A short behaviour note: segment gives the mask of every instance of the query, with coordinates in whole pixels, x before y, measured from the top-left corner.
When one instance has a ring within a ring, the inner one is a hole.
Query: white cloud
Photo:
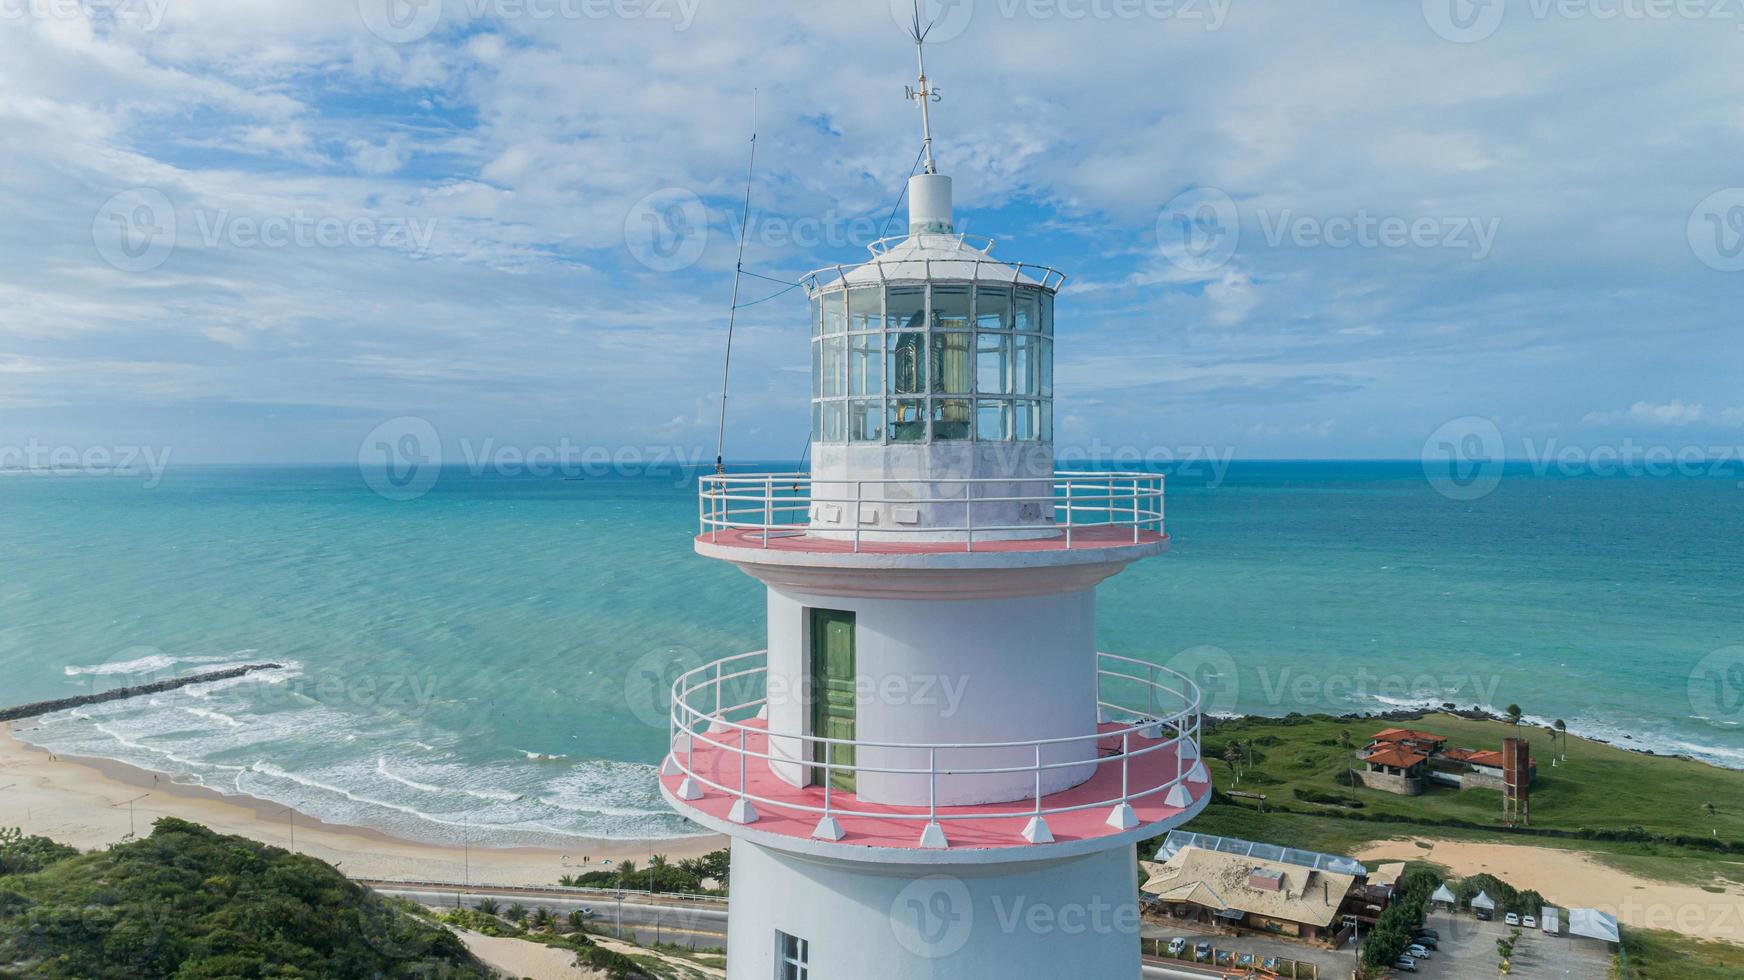
[[[1626,410],[1589,413],[1583,418],[1584,422],[1595,424],[1613,424],[1624,421],[1659,426],[1674,426],[1696,424],[1704,419],[1703,407],[1699,404],[1685,404],[1680,399],[1665,403],[1653,403],[1639,400]]]

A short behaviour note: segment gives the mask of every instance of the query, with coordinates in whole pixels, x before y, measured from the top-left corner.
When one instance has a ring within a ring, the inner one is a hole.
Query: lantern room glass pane
[[[1051,336],[1054,330],[1054,304],[1055,298],[1054,294],[1046,291],[1038,292],[1040,319],[1040,329],[1043,334]]]
[[[1015,392],[1022,395],[1039,395],[1041,382],[1040,357],[1041,337],[1019,334],[1014,337],[1013,372]]]
[[[845,394],[846,382],[846,338],[840,335],[832,336],[826,334],[818,343],[821,350],[820,380],[819,391],[820,397],[838,397]]]
[[[1049,442],[1053,441],[1053,432],[1052,399],[1043,399],[1039,405],[1040,427],[1038,435],[1041,440]]]
[[[848,329],[852,331],[874,331],[882,329],[883,317],[883,290],[876,286],[852,287],[848,292]]]
[[[1037,438],[1037,428],[1038,406],[1035,402],[1018,402],[1015,406],[1013,425],[1013,438],[1020,441],[1029,441]]]
[[[891,286],[886,291],[885,329],[890,332],[911,332],[923,330],[925,321],[925,286]]]
[[[881,399],[856,399],[848,402],[848,437],[849,441],[878,442],[883,440],[883,403]]]
[[[932,391],[941,393],[968,394],[971,390],[971,369],[970,346],[972,335],[967,333],[933,333],[931,337]]]
[[[822,295],[814,295],[811,300],[811,333],[814,338],[821,333],[822,303]]]
[[[846,294],[844,290],[836,290],[824,294],[822,331],[826,335],[845,333],[847,321],[846,305]]]
[[[889,335],[890,344],[888,360],[890,392],[898,395],[924,393],[926,373],[926,349],[923,340],[925,334],[918,332],[903,332]]]
[[[935,441],[944,440],[962,440],[970,438],[971,401],[967,399],[933,399],[933,416],[932,437]]]
[[[1012,378],[1011,365],[1012,337],[1006,334],[978,333],[976,337],[977,351],[976,355],[977,389],[978,393],[1008,394],[1012,392]]]
[[[1040,320],[1038,290],[1032,287],[1019,287],[1015,292],[1014,327],[1019,332],[1040,332]]]
[[[825,401],[819,403],[821,421],[819,427],[820,432],[819,441],[828,442],[841,442],[845,440],[845,403],[840,401]]]
[[[911,400],[894,400],[889,402],[888,419],[888,430],[891,440],[897,442],[923,442],[926,436],[925,401],[917,399]]]
[[[882,395],[884,391],[884,357],[881,334],[856,334],[848,337],[848,394],[860,396],[869,395]]]
[[[1011,415],[1012,407],[1009,401],[982,398],[977,400],[976,405],[977,426],[976,439],[984,441],[1004,441],[1010,438]]]
[[[994,285],[979,285],[976,290],[976,310],[975,317],[977,329],[991,331],[1010,331],[1012,323],[1012,293],[1010,287]]]
[[[1043,337],[1039,342],[1037,355],[1038,379],[1037,391],[1042,397],[1051,399],[1053,392],[1053,341]]]
[[[933,285],[932,289],[931,322],[933,330],[968,330],[970,326],[970,287],[966,285]]]

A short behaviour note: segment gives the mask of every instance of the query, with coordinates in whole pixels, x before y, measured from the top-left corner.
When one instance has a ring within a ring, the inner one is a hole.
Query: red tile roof
[[[1364,761],[1376,764],[1400,768],[1410,768],[1427,761],[1428,755],[1395,746],[1388,746],[1363,756]]]
[[[1396,728],[1389,728],[1373,735],[1371,741],[1388,743],[1404,741],[1420,741],[1440,743],[1446,741],[1446,737],[1431,733],[1415,730]]]

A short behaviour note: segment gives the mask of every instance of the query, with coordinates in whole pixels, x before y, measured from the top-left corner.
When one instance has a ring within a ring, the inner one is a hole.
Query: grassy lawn
[[[1744,772],[1720,769],[1700,763],[1638,753],[1572,737],[1568,739],[1568,761],[1551,767],[1552,739],[1542,729],[1435,714],[1408,726],[1448,736],[1450,746],[1497,750],[1509,734],[1529,737],[1539,776],[1532,788],[1531,813],[1533,827],[1571,830],[1639,826],[1651,832],[1706,837],[1715,833],[1729,840],[1744,840]],[[1205,754],[1218,788],[1266,794],[1272,803],[1328,809],[1293,798],[1295,788],[1354,797],[1365,803],[1362,811],[1500,825],[1500,794],[1494,791],[1435,788],[1418,797],[1406,797],[1359,787],[1342,787],[1335,779],[1370,735],[1391,723],[1314,716],[1295,725],[1283,719],[1244,719],[1220,724],[1205,740]],[[1253,765],[1244,771],[1239,788],[1222,756],[1229,741],[1252,739]],[[1711,819],[1703,807],[1710,801],[1717,808]],[[1341,733],[1347,733],[1351,748],[1340,745]],[[1554,751],[1560,757],[1563,742],[1558,738]]]
[[[1507,831],[1500,822],[1500,793],[1435,787],[1420,797],[1406,797],[1337,782],[1368,736],[1392,723],[1313,716],[1293,719],[1248,718],[1222,723],[1205,737],[1205,757],[1219,791],[1265,794],[1267,813],[1260,814],[1257,801],[1242,799],[1210,807],[1187,828],[1344,854],[1370,841],[1408,835],[1551,846],[1595,852],[1618,868],[1647,877],[1702,885],[1717,878],[1744,881],[1744,853],[1723,854],[1663,841],[1598,840],[1523,835]],[[1744,773],[1663,756],[1651,756],[1573,737],[1568,738],[1567,761],[1551,766],[1553,752],[1560,760],[1564,743],[1541,729],[1434,714],[1408,725],[1446,736],[1454,747],[1499,749],[1505,736],[1520,735],[1530,738],[1539,773],[1531,797],[1532,828],[1561,831],[1625,831],[1636,828],[1659,835],[1744,840]],[[1251,752],[1251,763],[1242,762],[1240,785],[1223,755],[1233,741]],[[1360,801],[1360,807],[1325,804],[1299,798],[1296,791]],[[1473,827],[1445,827],[1433,822],[1451,819],[1470,822]],[[1352,819],[1376,815],[1402,818],[1403,822]],[[1703,805],[1711,802],[1716,809],[1711,818]]]
[[[1676,933],[1655,931],[1626,930],[1624,939],[1629,961],[1631,980],[1733,980],[1744,975],[1744,947],[1723,943],[1699,941]]]

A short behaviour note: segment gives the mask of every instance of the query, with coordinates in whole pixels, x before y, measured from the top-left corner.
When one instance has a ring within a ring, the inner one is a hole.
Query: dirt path
[[[1695,937],[1744,944],[1744,888],[1732,887],[1725,893],[1712,893],[1699,887],[1643,879],[1605,865],[1586,853],[1547,847],[1420,838],[1374,842],[1353,855],[1363,861],[1426,860],[1447,867],[1456,878],[1486,872],[1520,890],[1535,889],[1557,906],[1592,907],[1616,915],[1621,924],[1641,928],[1673,931]]]

